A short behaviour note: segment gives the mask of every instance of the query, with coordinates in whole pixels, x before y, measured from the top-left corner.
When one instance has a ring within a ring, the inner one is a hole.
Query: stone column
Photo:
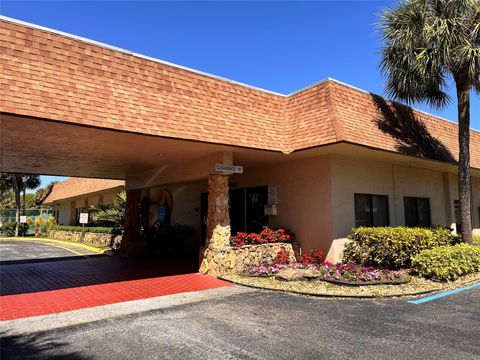
[[[208,179],[208,202],[207,225],[205,248],[201,251],[200,268],[200,272],[212,275],[217,275],[221,274],[221,270],[224,254],[228,250],[230,235],[229,196],[228,175],[220,174],[211,174]]]
[[[221,249],[229,245],[230,231],[229,200],[229,196],[228,175],[216,174],[209,175],[208,184],[208,202],[207,225],[207,233],[206,246],[213,249]]]
[[[140,216],[140,212],[141,190],[137,189],[126,191],[126,204],[124,226],[124,231],[121,243],[120,250],[121,256],[127,257],[131,257],[139,255],[144,251],[145,247],[142,241],[140,232],[141,228]]]

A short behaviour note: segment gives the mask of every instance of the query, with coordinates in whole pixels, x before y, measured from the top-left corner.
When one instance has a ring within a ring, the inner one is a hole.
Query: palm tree
[[[470,175],[470,97],[472,89],[480,94],[480,0],[407,0],[400,3],[395,10],[386,10],[382,13],[379,27],[384,44],[380,66],[387,79],[386,90],[389,96],[411,103],[425,101],[433,107],[444,107],[450,100],[446,92],[448,79],[454,79],[458,103],[459,145],[458,178],[458,186],[460,206],[461,234],[464,242],[472,242]]]
[[[21,174],[9,173],[2,173],[0,176],[0,186],[2,187],[2,191],[9,189],[13,190],[14,194],[16,211],[16,215],[15,219],[16,223],[15,232],[15,237],[18,237],[19,233],[20,214],[21,204],[20,194],[23,184],[23,179]]]
[[[37,188],[40,184],[40,177],[37,175],[22,174],[12,173],[0,173],[0,191],[5,192],[3,191],[13,190],[14,194],[15,201],[16,215],[15,219],[16,223],[15,232],[15,237],[18,237],[19,233],[20,215],[22,205],[21,198],[21,194],[23,191],[23,213],[25,216],[26,206],[26,189],[33,189]]]
[[[127,192],[123,191],[117,194],[113,204],[107,205],[103,204],[93,205],[89,207],[89,212],[92,217],[92,221],[95,223],[109,222],[113,222],[115,227],[123,228],[124,221],[125,217],[126,199],[126,193]]]

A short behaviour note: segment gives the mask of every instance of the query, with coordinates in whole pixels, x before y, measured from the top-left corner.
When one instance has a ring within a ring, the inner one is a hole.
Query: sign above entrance
[[[239,174],[243,173],[243,166],[238,166],[223,164],[217,164],[215,165],[215,169],[217,172],[228,173],[235,173]]]
[[[86,213],[80,213],[79,222],[81,224],[87,224],[88,222],[88,215],[90,214]]]

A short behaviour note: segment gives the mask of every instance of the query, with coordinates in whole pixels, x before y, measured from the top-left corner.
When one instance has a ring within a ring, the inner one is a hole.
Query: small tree
[[[405,0],[394,10],[385,10],[381,17],[380,28],[384,44],[382,52],[381,69],[387,77],[386,89],[389,95],[408,102],[427,101],[431,106],[440,107],[445,106],[450,100],[445,90],[448,78],[452,77],[455,83],[458,102],[459,146],[458,177],[458,186],[460,205],[460,220],[462,225],[461,236],[466,243],[472,240],[470,177],[470,91],[480,92],[480,0]]]
[[[126,193],[127,192],[123,191],[117,194],[113,204],[108,205],[102,204],[94,205],[90,206],[89,211],[90,214],[94,223],[98,223],[104,221],[109,221],[114,223],[115,227],[123,227],[125,217],[126,197]]]

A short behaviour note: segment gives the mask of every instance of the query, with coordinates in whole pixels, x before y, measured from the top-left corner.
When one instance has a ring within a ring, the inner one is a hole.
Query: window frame
[[[354,207],[355,227],[360,227],[357,224],[356,197],[359,196],[368,196],[369,198],[370,217],[369,222],[370,223],[367,227],[386,227],[390,226],[390,220],[389,199],[389,195],[380,194],[358,193],[354,193]],[[385,225],[374,225],[373,199],[373,197],[377,197],[386,199],[386,217],[387,221]]]

